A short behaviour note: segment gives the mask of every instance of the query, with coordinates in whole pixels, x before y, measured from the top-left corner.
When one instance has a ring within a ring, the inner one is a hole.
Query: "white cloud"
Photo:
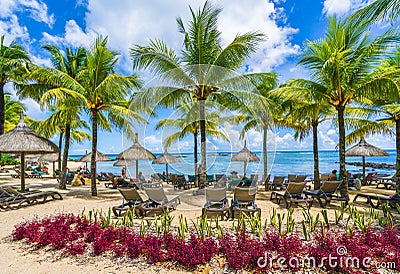
[[[159,38],[166,41],[167,45],[179,51],[182,47],[183,37],[177,30],[176,18],[181,16],[184,22],[188,22],[190,14],[189,5],[196,11],[200,5],[198,1],[193,0],[187,1],[158,0],[150,1],[132,1],[124,0],[111,2],[107,0],[88,0],[87,11],[85,21],[87,29],[83,30],[74,22],[67,21],[66,31],[63,37],[56,37],[44,32],[44,40],[67,44],[80,44],[86,45],[96,34],[108,35],[110,47],[117,50],[121,53],[122,65],[125,70],[131,70],[131,63],[129,55],[129,49],[134,44],[147,44],[149,38]],[[278,22],[286,21],[283,9],[276,7],[274,3],[266,1],[248,0],[244,6],[241,0],[222,0],[213,4],[218,7],[222,7],[223,11],[220,15],[219,28],[222,32],[224,44],[232,41],[238,32],[242,33],[259,30],[267,36],[267,40],[261,43],[259,50],[249,61],[250,71],[268,71],[284,62],[286,57],[299,53],[300,47],[290,43],[291,36],[299,30],[286,26],[278,26]]]
[[[0,33],[5,35],[6,43],[8,43],[17,38],[19,38],[22,40],[27,40],[29,39],[29,35],[28,30],[26,26],[21,26],[18,19],[16,15],[11,15],[11,16],[6,19],[8,20],[1,20],[0,23]]]
[[[372,0],[339,0],[341,1],[335,0],[325,0],[324,2],[323,13],[327,15],[327,16],[331,16],[335,15],[340,16],[347,15],[356,10],[372,2]]]
[[[38,22],[42,22],[46,24],[50,27],[52,27],[55,21],[53,14],[49,14],[47,5],[43,2],[39,0],[1,0],[0,5],[0,18],[8,18],[14,15],[14,13],[22,11],[26,13],[34,20]]]
[[[84,32],[80,26],[73,20],[70,20],[66,22],[65,28],[65,32],[63,37],[50,35],[46,32],[43,32],[43,37],[42,42],[58,45],[78,47],[88,47],[92,44],[94,40],[97,35],[94,31],[90,30],[88,32]]]

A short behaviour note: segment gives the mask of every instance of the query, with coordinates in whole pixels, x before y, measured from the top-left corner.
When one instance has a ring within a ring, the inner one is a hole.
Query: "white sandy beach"
[[[26,179],[26,186],[31,189],[50,190],[60,191],[64,199],[60,201],[50,201],[46,203],[22,208],[15,210],[0,212],[1,219],[0,232],[0,246],[1,250],[0,263],[1,273],[93,273],[101,272],[112,273],[180,273],[186,271],[174,271],[156,266],[149,267],[146,263],[137,266],[127,263],[121,264],[111,258],[97,257],[90,257],[83,260],[79,257],[71,257],[53,258],[51,252],[46,252],[42,249],[29,251],[25,248],[21,248],[21,242],[12,242],[10,236],[15,225],[26,220],[61,213],[71,213],[80,214],[83,210],[100,209],[107,212],[110,207],[121,203],[122,198],[116,189],[105,188],[103,183],[98,184],[98,197],[92,197],[90,193],[90,185],[75,187],[67,186],[68,190],[57,190],[57,180],[46,175],[43,179]],[[192,190],[175,190],[170,186],[165,186],[168,195],[180,195],[181,203],[177,210],[172,213],[175,217],[173,222],[177,222],[178,217],[181,213],[190,221],[201,215],[201,208],[204,203],[204,196],[192,196]],[[279,212],[285,213],[285,208],[269,201],[270,192],[265,192],[262,188],[257,195],[257,203],[262,211],[262,218],[266,218],[270,215],[272,208],[276,208]],[[6,185],[19,186],[19,179],[12,179],[10,175],[2,173],[0,177],[0,185]],[[327,208],[331,221],[334,217],[333,209],[339,206],[339,202],[334,202]],[[295,207],[295,219],[302,220],[301,207]],[[311,211],[315,214],[322,210],[315,201]],[[363,187],[363,191],[376,190],[375,186]],[[223,225],[230,227],[232,222],[227,220]],[[386,190],[378,190],[382,193],[391,193]]]

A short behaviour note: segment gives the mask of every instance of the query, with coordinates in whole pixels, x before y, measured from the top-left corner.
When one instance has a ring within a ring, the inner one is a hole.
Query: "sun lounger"
[[[295,182],[297,175],[295,174],[288,174],[288,178],[287,181],[288,183],[293,182]]]
[[[285,186],[284,181],[285,183],[285,177],[283,176],[274,176],[274,177],[273,181],[269,183],[269,189],[273,190],[280,189],[280,190],[286,187]]]
[[[186,180],[184,176],[185,175],[178,175],[175,181],[174,185],[174,189],[181,189],[181,188],[185,189],[189,189],[190,187],[190,185]]]
[[[222,220],[227,220],[229,219],[229,215],[230,209],[228,203],[228,201],[226,195],[226,187],[220,188],[212,188],[208,187],[205,189],[206,197],[206,203],[204,206],[202,210],[202,216],[213,217],[221,217]]]
[[[148,202],[141,205],[141,208],[143,216],[148,216],[148,213],[152,213],[154,215],[159,215],[163,213],[168,211],[175,210],[180,202],[179,196],[177,196],[170,198],[167,197],[162,187],[152,187],[148,188],[144,188],[145,191],[148,197]]]
[[[396,182],[392,181],[377,181],[377,185],[376,188],[380,188],[381,185],[383,185],[385,189],[389,190],[390,189],[395,189],[396,185]]]
[[[365,185],[369,185],[373,183],[371,182],[375,182],[378,183],[379,181],[377,177],[377,174],[375,173],[368,173],[365,179],[366,180],[362,180],[362,184]]]
[[[303,195],[303,191],[305,187],[306,183],[304,182],[299,183],[295,182],[290,182],[285,190],[277,191],[272,191],[270,198],[271,201],[275,199],[278,205],[280,204],[281,200],[284,200],[286,207],[287,208],[292,207],[290,206],[294,203],[298,204],[303,202],[306,203],[307,207],[311,207],[312,206],[313,198],[305,197]]]
[[[365,204],[366,203],[370,205],[370,206],[374,208],[379,208],[383,203],[384,205],[387,201],[392,208],[397,208],[395,204],[400,204],[400,198],[393,197],[393,195],[383,195],[368,193],[359,193],[354,197],[353,202],[354,203],[359,202],[357,203],[362,203],[362,201],[357,201],[358,198],[366,198]],[[376,201],[376,203],[373,202]]]
[[[330,174],[321,174],[320,177],[320,182],[324,182],[329,180],[330,178]]]
[[[265,191],[268,191],[270,187],[269,184],[270,186],[270,180],[271,176],[269,173],[264,179],[264,181],[262,181],[263,186],[264,184]]]
[[[303,192],[306,196],[307,197],[311,196],[310,197],[318,199],[320,206],[325,208],[330,202],[333,199],[337,198],[339,196],[335,195],[335,194],[337,190],[341,183],[341,181],[324,181],[319,190],[304,190]]]
[[[141,205],[145,202],[142,198],[137,190],[133,188],[129,188],[125,189],[120,188],[118,190],[122,196],[123,200],[121,205],[115,206],[112,208],[113,214],[114,212],[115,217],[119,217],[123,216],[126,212],[128,208],[133,211],[133,212],[137,217],[141,217],[142,215],[140,205]]]
[[[304,182],[306,180],[307,176],[308,175],[297,175],[294,181],[295,182]]]
[[[0,201],[0,209],[17,209],[25,205],[31,205],[39,203],[44,203],[51,200],[48,199],[50,198],[53,200],[63,200],[62,196],[56,191],[39,191],[19,192],[15,189],[7,186],[2,186],[0,189],[3,194],[6,193],[9,195]]]
[[[240,216],[240,214],[245,213],[246,215],[250,215],[261,214],[261,210],[257,205],[255,202],[255,197],[257,192],[257,188],[255,187],[246,188],[236,187],[234,190],[234,196],[232,200],[231,211],[231,216],[233,220],[236,217]]]

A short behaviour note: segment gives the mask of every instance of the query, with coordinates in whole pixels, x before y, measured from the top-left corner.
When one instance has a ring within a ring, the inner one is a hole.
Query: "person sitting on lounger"
[[[338,177],[337,170],[335,169],[331,171],[333,172],[329,175],[328,180],[329,181],[335,181],[339,180],[339,175]]]

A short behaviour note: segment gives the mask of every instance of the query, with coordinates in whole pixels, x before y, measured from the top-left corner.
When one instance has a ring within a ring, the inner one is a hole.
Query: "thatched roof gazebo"
[[[136,134],[136,136],[134,144],[130,147],[119,154],[116,158],[118,160],[127,160],[136,161],[136,179],[138,176],[138,160],[153,160],[156,158],[153,153],[141,146],[138,141],[138,134]]]
[[[362,156],[363,172],[363,179],[364,181],[366,177],[365,174],[365,157],[368,156],[388,156],[389,154],[383,150],[372,145],[366,142],[364,138],[362,138],[358,144],[350,148],[345,152],[345,156]]]
[[[168,177],[168,164],[170,164],[180,162],[180,158],[176,156],[172,155],[166,151],[166,152],[155,159],[153,160],[152,164],[165,164],[166,166],[166,174]]]
[[[21,191],[25,191],[25,154],[44,154],[58,152],[59,148],[53,143],[45,138],[40,136],[30,129],[29,129],[24,120],[22,111],[20,114],[20,121],[14,129],[5,134],[0,136],[0,152],[7,153],[21,154]]]
[[[112,159],[102,153],[98,151],[96,151],[96,162],[112,161]],[[88,153],[76,161],[81,162],[91,162],[91,153],[92,152]]]
[[[237,161],[244,162],[244,172],[243,176],[246,177],[247,165],[248,162],[258,162],[260,161],[259,157],[247,149],[246,142],[245,140],[244,147],[244,148],[236,154],[232,156],[232,161]]]

